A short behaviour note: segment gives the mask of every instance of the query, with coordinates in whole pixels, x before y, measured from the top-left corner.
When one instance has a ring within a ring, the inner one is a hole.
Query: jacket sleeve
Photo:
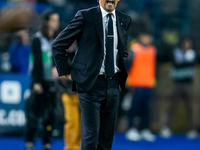
[[[68,63],[68,59],[67,50],[77,38],[79,38],[82,32],[84,23],[82,11],[78,11],[75,17],[70,23],[57,37],[53,42],[52,45],[53,56],[59,76],[67,75],[71,73],[70,67]]]
[[[128,45],[127,43],[128,39],[128,35],[126,38],[126,39],[125,43],[126,41],[125,45],[126,47],[124,51],[124,59],[126,59],[127,58],[129,53],[128,52],[128,47],[127,49]],[[131,23],[131,19],[132,18],[128,17],[128,19],[127,23],[128,21],[127,26],[127,31],[128,33],[129,29]]]
[[[32,77],[33,83],[42,83],[44,75],[43,77],[43,66],[42,59],[41,44],[39,38],[35,38],[33,41],[31,46],[31,50],[33,54],[33,64]]]

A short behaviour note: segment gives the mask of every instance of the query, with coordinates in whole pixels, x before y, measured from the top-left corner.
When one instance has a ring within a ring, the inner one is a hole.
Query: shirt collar
[[[103,19],[108,13],[109,15],[109,12],[108,12],[101,6],[100,7]],[[112,13],[114,18],[116,17],[115,8]]]

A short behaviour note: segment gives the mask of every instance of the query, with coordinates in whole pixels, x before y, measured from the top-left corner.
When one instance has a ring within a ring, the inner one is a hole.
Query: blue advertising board
[[[30,84],[31,80],[30,76],[25,75],[9,74],[0,74],[0,135],[21,135],[23,134],[23,130],[26,120],[25,122],[25,117],[24,108],[26,99],[29,97],[30,93]]]

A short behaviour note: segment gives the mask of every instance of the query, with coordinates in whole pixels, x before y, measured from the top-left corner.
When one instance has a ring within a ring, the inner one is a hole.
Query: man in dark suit
[[[78,11],[75,17],[71,22],[58,36],[52,44],[54,57],[59,76],[65,76],[72,79],[76,83],[79,96],[79,100],[81,112],[81,146],[82,150],[110,150],[111,148],[114,135],[114,130],[119,102],[120,88],[122,91],[125,87],[125,83],[127,76],[124,63],[125,59],[128,55],[127,50],[127,32],[131,21],[130,17],[116,10],[115,9],[119,0],[98,0],[100,6],[84,10]],[[66,51],[75,40],[77,39],[78,49],[74,58],[72,64],[68,64],[68,58]]]

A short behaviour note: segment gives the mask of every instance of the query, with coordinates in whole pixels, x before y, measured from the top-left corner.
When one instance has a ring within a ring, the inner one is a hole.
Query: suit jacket
[[[52,44],[53,56],[54,57],[59,76],[68,75],[66,74],[71,74],[73,81],[75,81],[77,85],[87,92],[91,89],[95,82],[99,74],[103,59],[104,53],[103,27],[101,10],[99,6],[87,9],[78,11],[74,19],[70,23],[57,37]],[[127,71],[125,70],[125,66],[124,62],[126,57],[128,56],[127,49],[127,33],[129,26],[131,22],[131,18],[128,16],[116,10],[117,26],[118,35],[119,67],[120,71],[121,69],[120,76],[121,80],[120,83],[122,91],[125,87],[125,83],[127,76]],[[75,56],[71,64],[68,64],[68,57],[66,53],[67,50],[76,39],[77,41],[78,49]]]

